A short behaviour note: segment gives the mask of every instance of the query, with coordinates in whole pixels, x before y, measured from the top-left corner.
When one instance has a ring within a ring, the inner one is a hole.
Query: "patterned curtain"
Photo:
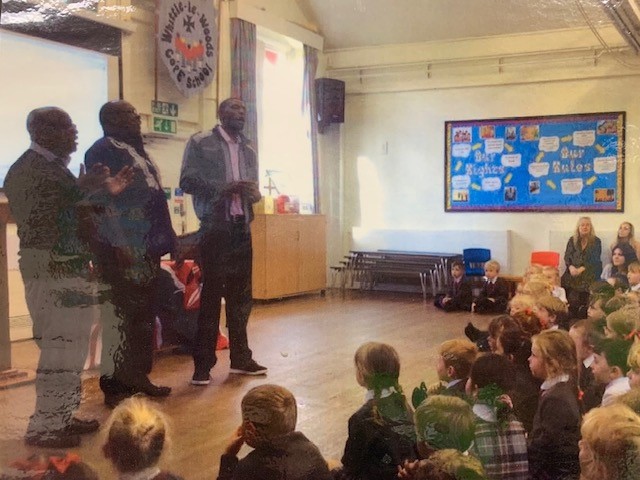
[[[317,50],[307,45],[304,45],[304,76],[302,102],[303,112],[308,110],[310,117],[312,158],[314,199],[314,213],[320,213],[319,185],[319,171],[317,141],[318,129],[316,117],[315,79],[318,62],[318,54]]]
[[[258,152],[257,110],[256,81],[256,25],[237,18],[231,18],[231,63],[232,73],[231,96],[243,100],[246,106],[246,115],[244,131],[245,136],[251,141],[254,149]]]

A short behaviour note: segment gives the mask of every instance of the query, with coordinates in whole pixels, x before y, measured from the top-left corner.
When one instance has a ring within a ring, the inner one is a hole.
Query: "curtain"
[[[310,117],[310,136],[312,155],[313,182],[314,200],[314,212],[319,214],[320,210],[319,185],[319,168],[317,142],[318,128],[316,116],[315,79],[318,62],[318,51],[308,45],[304,45],[304,76],[302,102],[303,112],[308,110]]]
[[[251,142],[255,151],[258,152],[256,77],[256,25],[237,18],[231,18],[231,65],[232,73],[231,96],[243,100],[246,106],[246,113],[244,133]]]

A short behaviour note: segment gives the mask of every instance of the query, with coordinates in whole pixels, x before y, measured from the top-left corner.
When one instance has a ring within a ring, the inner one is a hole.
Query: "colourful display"
[[[602,113],[445,122],[445,211],[624,211],[624,144],[625,112]]]

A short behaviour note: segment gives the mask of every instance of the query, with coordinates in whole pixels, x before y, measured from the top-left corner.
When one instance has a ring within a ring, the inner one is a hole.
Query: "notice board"
[[[445,210],[449,212],[464,211],[599,211],[624,212],[624,148],[625,112],[598,113],[456,121],[445,121]]]

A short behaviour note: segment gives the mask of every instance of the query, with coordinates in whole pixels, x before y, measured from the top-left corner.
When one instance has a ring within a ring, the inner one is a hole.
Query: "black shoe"
[[[145,394],[151,397],[164,397],[169,396],[172,390],[171,387],[163,386],[157,386],[149,382],[148,384],[132,388],[136,393],[140,392]]]
[[[477,328],[470,322],[469,322],[465,328],[464,331],[465,335],[473,342],[476,342],[480,337],[481,330]]]
[[[97,431],[99,429],[100,425],[98,421],[94,419],[92,420],[83,420],[78,418],[72,417],[71,421],[66,430],[69,434],[79,434],[79,435],[92,433]]]
[[[191,380],[191,384],[197,386],[205,386],[210,385],[211,377],[208,370],[204,371],[196,369]]]
[[[254,360],[250,360],[249,362],[241,367],[236,367],[231,364],[230,373],[246,375],[265,375],[268,370],[266,367],[260,365],[256,362]]]
[[[32,435],[25,437],[25,443],[30,446],[46,448],[61,449],[78,447],[80,444],[80,436],[76,434],[71,434],[65,431],[59,433],[46,436],[38,435]]]

